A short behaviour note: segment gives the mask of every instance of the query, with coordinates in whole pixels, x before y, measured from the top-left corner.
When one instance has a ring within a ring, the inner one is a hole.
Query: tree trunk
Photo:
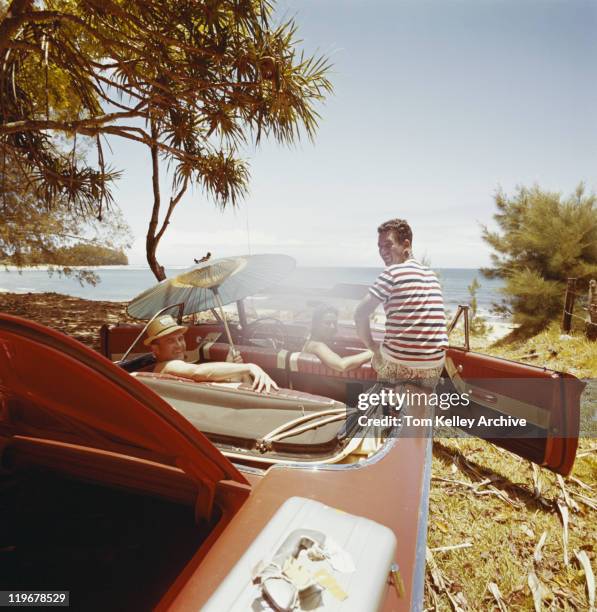
[[[163,266],[160,265],[157,259],[156,253],[159,242],[159,238],[157,234],[157,230],[161,201],[159,179],[159,154],[157,146],[154,144],[150,146],[152,162],[152,184],[154,199],[151,217],[146,238],[146,255],[149,266],[158,281],[164,280],[166,276]],[[153,141],[157,142],[158,133],[155,123],[152,118],[151,123],[151,136]]]

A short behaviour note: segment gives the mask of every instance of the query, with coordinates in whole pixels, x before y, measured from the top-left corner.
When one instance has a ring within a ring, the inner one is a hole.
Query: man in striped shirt
[[[442,291],[436,276],[430,269],[416,261],[412,255],[412,231],[406,220],[394,219],[381,224],[378,229],[378,246],[380,255],[386,267],[369,289],[368,295],[360,302],[355,313],[356,331],[366,347],[374,352],[372,363],[378,374],[378,379],[388,381],[416,380],[429,387],[434,387],[442,372],[444,361],[444,352],[448,345]],[[372,338],[370,327],[370,316],[381,302],[386,314],[385,336],[381,346],[377,345]]]

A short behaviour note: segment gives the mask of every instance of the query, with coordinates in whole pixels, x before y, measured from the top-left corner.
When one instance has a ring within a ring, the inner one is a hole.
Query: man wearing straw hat
[[[152,321],[147,330],[147,337],[143,344],[150,347],[157,361],[153,371],[157,373],[164,373],[191,379],[198,382],[229,382],[233,381],[252,382],[252,388],[259,392],[263,391],[268,392],[272,389],[278,389],[277,385],[264,370],[255,364],[247,363],[211,362],[200,364],[192,364],[184,362],[186,346],[184,335],[188,328],[178,324],[171,315],[163,315]]]

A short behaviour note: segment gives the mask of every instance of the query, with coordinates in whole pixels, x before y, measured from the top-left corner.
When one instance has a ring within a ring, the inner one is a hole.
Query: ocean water
[[[94,287],[87,285],[82,285],[74,279],[61,276],[57,273],[50,275],[43,269],[29,269],[19,272],[12,270],[0,270],[0,291],[20,293],[56,292],[92,300],[119,301],[129,301],[144,290],[156,284],[155,277],[146,266],[103,266],[92,269],[100,276],[100,283]],[[498,320],[491,312],[492,304],[501,300],[499,290],[502,285],[500,280],[484,279],[478,269],[444,268],[436,270],[442,284],[446,308],[453,313],[458,304],[468,304],[471,298],[467,288],[476,277],[481,285],[477,292],[477,300],[480,313],[492,320]],[[310,289],[328,289],[339,283],[370,285],[382,269],[375,267],[368,268],[334,267],[297,267],[293,273],[283,282],[283,286],[293,290]],[[188,267],[166,267],[166,273],[168,277],[176,276]],[[282,308],[289,305],[280,301],[279,296],[271,303],[262,306]]]

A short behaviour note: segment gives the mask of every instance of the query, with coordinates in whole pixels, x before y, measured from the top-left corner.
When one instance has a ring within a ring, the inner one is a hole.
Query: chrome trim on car
[[[268,469],[298,469],[316,471],[331,471],[352,470],[361,469],[376,463],[386,456],[397,441],[397,437],[393,435],[395,429],[392,429],[382,446],[371,456],[356,463],[348,464],[329,464],[313,462],[293,462],[282,464],[275,464]]]
[[[260,476],[262,476],[268,471],[254,467],[236,463],[233,462],[234,467],[235,467],[242,473],[248,473]]]
[[[425,459],[423,477],[423,488],[420,500],[420,514],[417,529],[417,535],[415,559],[415,564],[412,582],[411,611],[415,612],[421,612],[424,608],[424,590],[426,559],[428,518],[429,514],[429,505],[430,487],[432,463],[432,438],[429,438],[425,455]]]

